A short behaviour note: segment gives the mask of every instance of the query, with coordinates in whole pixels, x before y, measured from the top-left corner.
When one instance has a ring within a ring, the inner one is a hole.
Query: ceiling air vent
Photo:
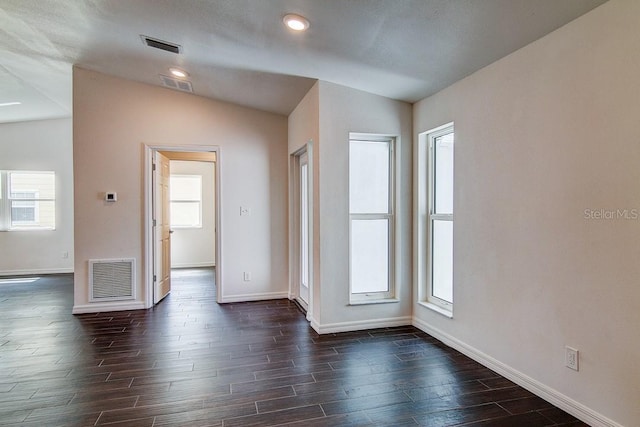
[[[190,81],[182,80],[163,75],[160,75],[160,78],[163,85],[168,88],[182,91],[191,93],[193,92],[192,85]]]
[[[161,40],[146,36],[140,35],[145,45],[154,48],[158,49],[177,54],[180,54],[182,50],[181,46],[177,44]]]

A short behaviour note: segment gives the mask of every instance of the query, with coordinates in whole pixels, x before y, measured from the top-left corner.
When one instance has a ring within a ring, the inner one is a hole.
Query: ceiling
[[[0,122],[71,116],[71,77],[73,65],[140,82],[161,85],[160,74],[167,75],[169,67],[177,66],[187,71],[195,94],[285,115],[290,113],[317,79],[334,83],[409,102],[424,98],[556,29],[606,1],[601,0],[123,0],[1,0],[0,7],[0,104],[18,102],[22,104],[0,107]],[[296,34],[284,27],[282,19],[286,13],[299,13],[310,21],[308,32]],[[142,41],[141,34],[182,45],[182,54],[175,54],[147,47]]]

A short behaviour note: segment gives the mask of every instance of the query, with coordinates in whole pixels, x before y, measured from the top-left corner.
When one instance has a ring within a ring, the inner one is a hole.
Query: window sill
[[[354,300],[350,301],[348,305],[351,306],[361,305],[378,304],[395,303],[399,303],[400,301],[399,299],[393,298],[384,298],[386,299],[358,300]]]
[[[418,302],[418,304],[426,308],[436,312],[444,316],[449,318],[453,318],[453,314],[452,311],[446,309],[435,304],[424,301],[420,301],[422,302]]]
[[[0,232],[21,232],[28,231],[26,232],[37,231],[54,231],[57,229],[53,228],[43,227],[38,228],[32,227],[34,228],[26,227],[13,227],[15,228],[5,229],[0,229]]]

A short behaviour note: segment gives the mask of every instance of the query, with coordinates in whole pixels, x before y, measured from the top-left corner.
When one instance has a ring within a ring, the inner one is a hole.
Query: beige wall
[[[35,274],[73,272],[73,180],[72,157],[72,119],[57,119],[53,120],[31,121],[0,124],[0,170],[47,171],[54,171],[56,175],[56,230],[0,232],[0,275],[21,274]]]
[[[444,337],[468,353],[492,361],[534,388],[568,399],[565,403],[595,425],[609,425],[610,419],[625,426],[637,425],[640,418],[640,341],[637,334],[640,323],[640,262],[640,223],[637,218],[587,219],[585,210],[640,209],[640,60],[639,1],[612,0],[564,27],[414,106],[414,135],[450,121],[455,121],[454,319],[448,319],[416,303],[414,307],[417,324]],[[564,367],[565,344],[580,349],[580,372]]]
[[[410,321],[411,311],[411,216],[412,205],[411,146],[411,105],[346,87],[321,81],[319,85],[319,137],[317,166],[319,171],[318,187],[319,191],[318,213],[319,241],[320,307],[318,330],[323,332],[404,324]],[[396,255],[397,281],[396,285],[398,302],[383,304],[349,305],[349,166],[348,161],[350,132],[399,136],[396,153],[400,158],[396,221],[400,224],[396,238],[399,243]]]
[[[288,153],[292,155],[311,142],[311,150],[308,154],[311,175],[311,219],[310,224],[313,229],[310,237],[312,248],[310,259],[311,290],[310,301],[311,306],[308,310],[308,316],[315,323],[320,323],[320,285],[319,252],[319,193],[318,189],[319,129],[319,81],[309,91],[289,116],[288,121]],[[298,233],[299,225],[297,213],[294,207],[297,200],[290,191],[289,203],[290,207],[289,236],[290,264],[289,268],[290,282],[293,287],[300,286],[297,281],[298,275],[299,250]],[[293,181],[294,175],[290,168],[289,181],[289,189],[296,188]]]
[[[198,228],[174,228],[171,237],[171,268],[204,267],[215,266],[215,203],[214,162],[180,161],[170,160],[170,174],[196,175],[202,178],[202,192],[201,215],[202,226]]]
[[[287,126],[286,117],[232,105],[178,92],[125,80],[82,69],[74,68],[74,135],[73,139],[75,196],[75,311],[99,309],[96,305],[87,303],[88,284],[87,261],[91,259],[134,257],[137,263],[137,304],[145,300],[143,283],[144,263],[144,145],[161,146],[207,145],[220,147],[219,168],[220,172],[221,248],[222,296],[223,301],[280,297],[287,295]],[[117,191],[118,202],[106,204],[102,199],[104,191]],[[240,217],[240,206],[251,208],[251,215]],[[243,271],[252,272],[251,282],[243,282]]]

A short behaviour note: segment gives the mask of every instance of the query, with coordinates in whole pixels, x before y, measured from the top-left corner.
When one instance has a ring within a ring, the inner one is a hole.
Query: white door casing
[[[299,222],[300,226],[299,237],[299,270],[300,274],[299,285],[299,297],[304,306],[308,305],[309,301],[309,207],[309,200],[308,157],[306,151],[299,156],[299,206]]]
[[[154,240],[155,244],[154,263],[154,284],[153,301],[155,305],[171,291],[171,279],[170,274],[171,270],[170,247],[170,221],[169,186],[170,172],[169,159],[161,153],[156,152],[154,162],[154,171],[153,175],[154,183],[153,202]]]

